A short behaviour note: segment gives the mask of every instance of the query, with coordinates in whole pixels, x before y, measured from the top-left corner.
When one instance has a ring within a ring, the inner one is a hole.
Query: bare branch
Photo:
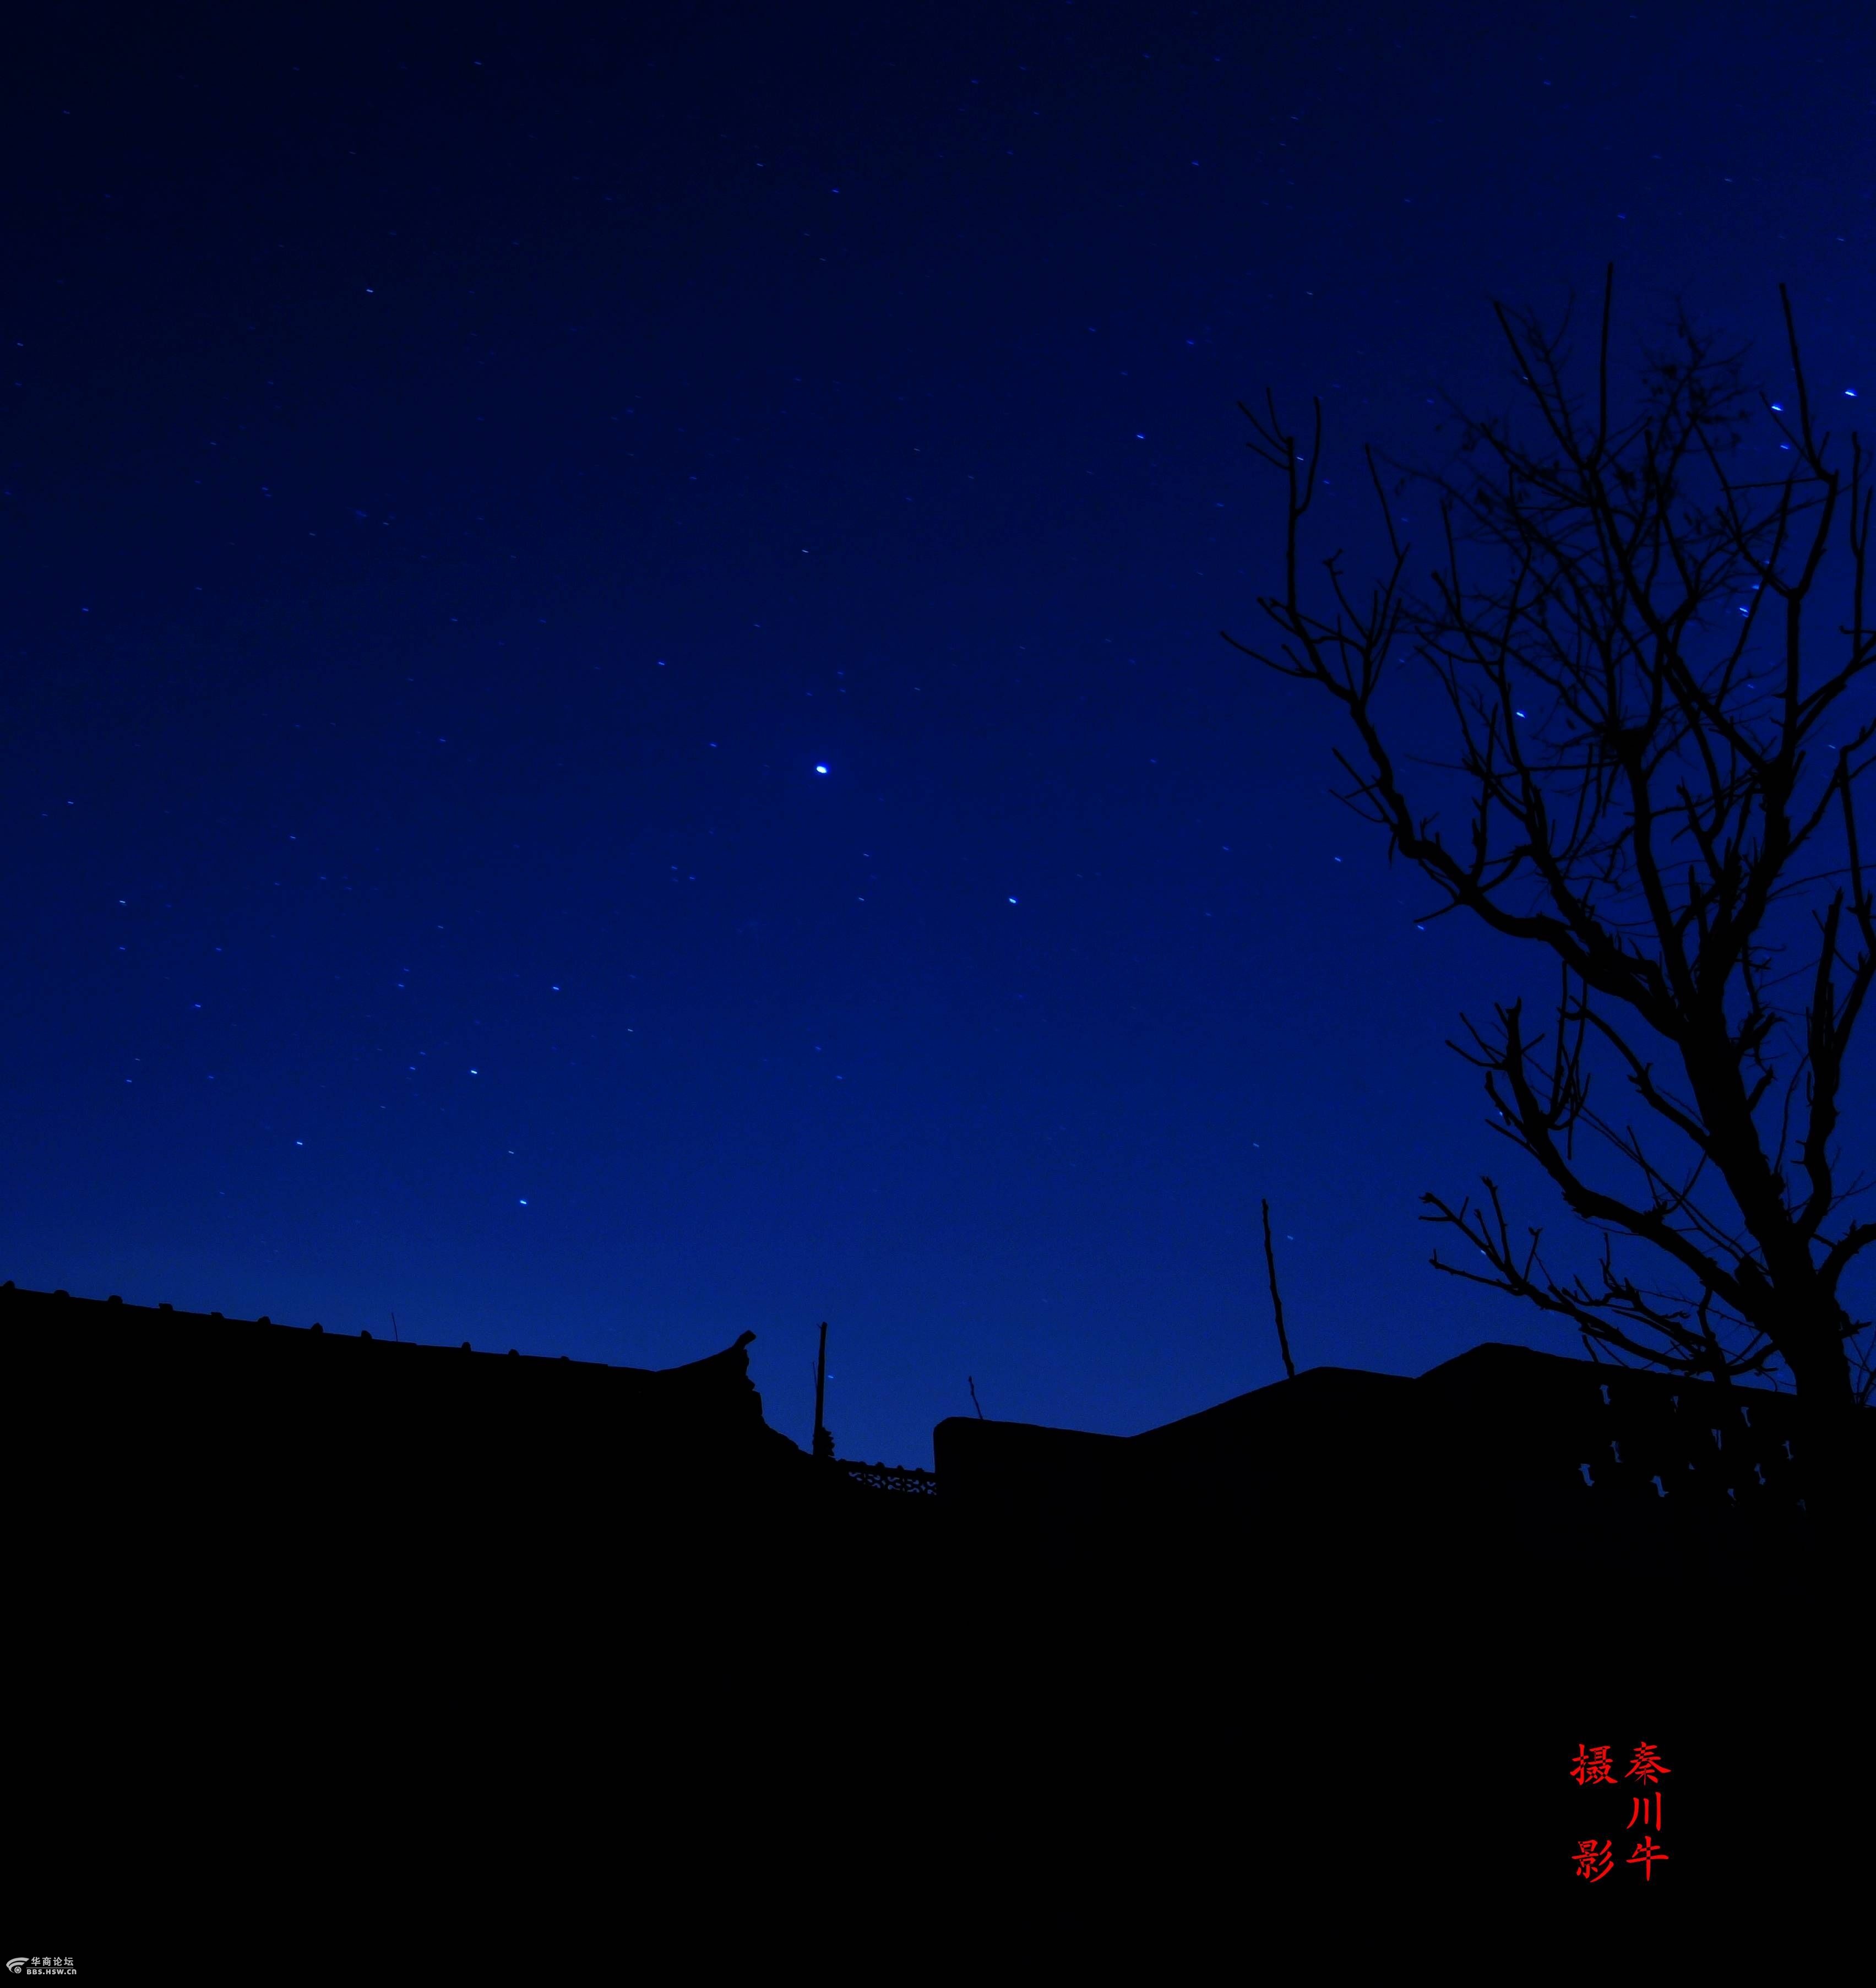
[[[1496,1131],[1539,1164],[1569,1208],[1604,1238],[1596,1278],[1546,1270],[1535,1231],[1514,1243],[1496,1185],[1479,1209],[1428,1196],[1435,1220],[1459,1229],[1486,1267],[1435,1260],[1442,1271],[1506,1290],[1571,1324],[1594,1351],[1723,1378],[1779,1363],[1822,1398],[1846,1401],[1867,1378],[1872,1331],[1844,1310],[1840,1281],[1876,1237],[1876,1223],[1845,1221],[1840,1141],[1846,1058],[1876,974],[1876,903],[1861,860],[1856,793],[1876,757],[1876,715],[1843,723],[1847,739],[1824,736],[1876,661],[1864,602],[1874,489],[1856,437],[1846,477],[1814,424],[1793,308],[1781,289],[1797,416],[1743,386],[1739,359],[1682,320],[1643,366],[1638,391],[1620,405],[1613,373],[1614,269],[1605,272],[1590,406],[1574,398],[1564,332],[1495,305],[1525,417],[1461,417],[1461,448],[1445,470],[1387,465],[1427,486],[1440,508],[1438,560],[1415,589],[1375,452],[1364,456],[1387,534],[1386,569],[1364,590],[1337,551],[1310,568],[1302,545],[1323,444],[1319,401],[1306,454],[1266,397],[1249,446],[1283,476],[1287,501],[1283,590],[1259,602],[1278,640],[1270,651],[1225,637],[1267,668],[1320,686],[1342,709],[1351,733],[1340,798],[1435,887],[1431,918],[1462,911],[1558,961],[1561,991],[1549,1039],[1527,1036],[1521,1001],[1499,1005],[1495,1027],[1455,1046],[1482,1071]],[[1450,723],[1450,754],[1415,771],[1390,747],[1377,704],[1404,660],[1437,697]],[[1812,610],[1837,543],[1848,545],[1850,623],[1826,634]],[[1644,1107],[1648,1135],[1591,1104],[1595,1067]],[[1618,1243],[1665,1266],[1674,1288],[1658,1290],[1613,1253]],[[1449,833],[1426,785],[1465,797]]]

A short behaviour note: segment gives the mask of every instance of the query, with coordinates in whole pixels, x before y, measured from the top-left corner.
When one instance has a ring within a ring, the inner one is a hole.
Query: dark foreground
[[[164,1945],[233,1915],[282,1966],[351,1951],[367,1922],[397,1967],[532,1912],[541,1956],[597,1917],[627,1946],[676,1939],[696,1965],[756,1946],[812,1965],[911,1973],[943,1952],[1143,1949],[1178,1980],[1210,1951],[1330,1951],[1432,1928],[1452,1956],[1520,1953],[1515,1979],[1553,1941],[1719,1932],[1787,1951],[1862,1917],[1870,1839],[1865,1546],[1781,1533],[1739,1560],[1601,1550],[1432,1510],[1357,1526],[1344,1510],[1281,1510],[1261,1537],[1232,1523],[1153,1525],[1040,1550],[1033,1534],[961,1499],[867,1491],[748,1422],[725,1435],[742,1354],[627,1384],[431,1349],[321,1348],[279,1327],[278,1358],[246,1360],[245,1324],[192,1351],[107,1319],[72,1321],[18,1305],[8,1314],[15,1727],[12,1780],[32,1797],[8,1887],[79,1943],[135,1892]],[[1612,1843],[1615,1868],[1591,1884],[1572,1861],[1580,1840]],[[1614,1786],[1572,1780],[1579,1748],[1611,1747]],[[1624,1772],[1643,1741],[1668,1770],[1651,1785]],[[1659,1827],[1629,1827],[1634,1803],[1660,1794]],[[1644,1834],[1668,1861],[1627,1864]]]

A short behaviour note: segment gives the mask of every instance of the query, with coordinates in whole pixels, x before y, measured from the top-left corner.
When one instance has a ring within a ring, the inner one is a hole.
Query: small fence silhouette
[[[931,1496],[937,1494],[938,1483],[935,1472],[918,1468],[840,1460],[834,1466],[847,1479],[867,1489],[891,1493]]]
[[[1606,1368],[1580,1382],[1570,1422],[1580,1481],[1588,1488],[1648,1498],[1678,1498],[1715,1509],[1804,1511],[1800,1429],[1794,1398],[1758,1388],[1726,1388]]]

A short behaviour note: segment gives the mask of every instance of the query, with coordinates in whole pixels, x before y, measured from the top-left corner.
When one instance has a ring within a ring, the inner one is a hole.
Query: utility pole
[[[833,1439],[824,1425],[824,1398],[826,1376],[826,1322],[822,1321],[820,1327],[819,1351],[816,1369],[814,1427],[811,1452],[815,1458],[832,1460],[834,1452]]]
[[[1268,1202],[1266,1199],[1262,1202],[1263,1236],[1271,1296],[1280,1349],[1288,1377],[1293,1379],[1296,1374],[1286,1333],[1282,1303],[1277,1280]]]

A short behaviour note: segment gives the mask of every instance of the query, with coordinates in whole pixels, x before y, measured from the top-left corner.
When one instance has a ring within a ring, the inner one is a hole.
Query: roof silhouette
[[[161,1724],[171,1718],[162,1654],[184,1653],[191,1739],[270,1764],[316,1709],[319,1747],[394,1763],[413,1719],[428,1728],[431,1760],[480,1769],[487,1748],[566,1761],[579,1807],[596,1728],[617,1721],[613,1785],[654,1825],[695,1797],[698,1830],[727,1828],[754,1802],[815,1820],[820,1841],[900,1854],[877,1806],[930,1799],[936,1836],[1028,1873],[1046,1837],[1062,1870],[1109,1870],[1124,1889],[1161,1858],[1176,1897],[1202,1879],[1221,1899],[1339,1900],[1418,1871],[1402,1848],[1463,1856],[1463,1882],[1565,1898],[1578,1807],[1562,1764],[1576,1741],[1642,1734],[1676,1762],[1675,1820],[1749,1837],[1749,1787],[1727,1801],[1716,1769],[1741,1685],[1775,1692],[1797,1734],[1773,1759],[1780,1795],[1817,1794],[1835,1732],[1809,1679],[1851,1635],[1801,1588],[1811,1557],[1803,1421],[1794,1398],[1483,1345],[1416,1378],[1318,1368],[1132,1437],[958,1417],[938,1425],[935,1477],[814,1459],[766,1424],[742,1337],[685,1366],[657,1371],[380,1338],[0,1286],[0,1378],[8,1387],[11,1570],[34,1623],[93,1622]],[[46,1643],[31,1689],[69,1723],[93,1715]],[[1729,1867],[1684,1832],[1675,1840],[1691,1884]],[[1269,1814],[1247,1871],[1237,1790]],[[760,1763],[786,1756],[789,1780],[779,1793]],[[1105,1885],[1077,1909],[1098,1921]]]

